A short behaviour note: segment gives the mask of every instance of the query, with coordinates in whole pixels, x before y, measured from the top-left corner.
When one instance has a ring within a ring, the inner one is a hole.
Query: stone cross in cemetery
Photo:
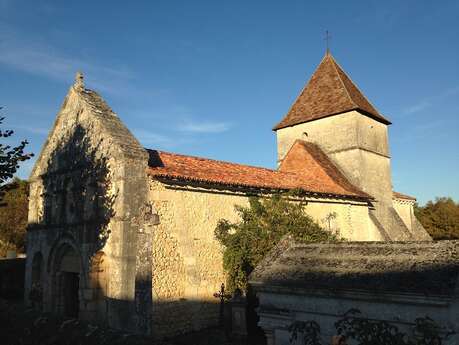
[[[220,303],[219,320],[219,325],[222,326],[223,326],[224,322],[224,306],[225,300],[229,299],[231,296],[231,294],[229,294],[225,293],[225,287],[224,283],[222,283],[219,291],[213,294],[214,297],[220,299]]]

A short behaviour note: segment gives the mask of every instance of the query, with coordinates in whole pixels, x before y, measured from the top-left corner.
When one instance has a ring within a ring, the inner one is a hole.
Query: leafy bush
[[[383,320],[366,319],[358,309],[350,309],[334,324],[337,334],[345,339],[349,340],[349,343],[345,342],[345,344],[365,345],[440,345],[454,333],[436,323],[435,321],[428,317],[419,318],[415,319],[407,333],[406,333],[393,324]],[[324,341],[320,334],[321,331],[320,326],[316,321],[300,321],[296,320],[288,328],[290,335],[290,344],[321,345],[329,344],[328,339]]]
[[[12,182],[8,183],[4,189],[5,191],[0,209],[0,257],[6,255],[6,250],[14,250],[18,252],[25,252],[25,241],[28,212],[28,193],[29,187],[27,181],[15,179]]]
[[[248,276],[260,261],[279,241],[285,234],[291,234],[297,240],[303,242],[313,242],[334,241],[338,240],[337,236],[321,228],[305,211],[305,203],[297,192],[284,195],[275,194],[268,198],[249,197],[249,207],[235,206],[236,211],[240,218],[238,222],[233,223],[225,219],[220,220],[215,230],[215,237],[224,246],[223,265],[227,275],[227,287],[230,292],[238,288],[246,292]],[[290,201],[293,197],[297,198],[295,202]]]
[[[425,206],[421,207],[416,205],[414,210],[417,218],[426,230],[432,237],[435,240],[448,240],[459,239],[459,203],[455,203],[453,199],[445,197],[437,198],[435,201],[429,201]]]
[[[380,320],[373,320],[365,318],[358,309],[350,309],[343,318],[334,324],[339,334],[343,334],[346,338],[355,340],[357,345],[441,345],[442,340],[446,340],[449,336],[453,334],[442,327],[429,317],[417,318],[414,320],[414,324],[411,330],[413,332],[406,333],[400,330],[394,325],[386,321]]]
[[[11,130],[2,130],[0,127],[0,206],[4,194],[7,189],[6,182],[12,178],[18,169],[20,163],[25,161],[33,157],[33,154],[24,152],[25,148],[28,143],[26,140],[21,141],[19,145],[14,147],[10,145],[5,143],[15,132]],[[1,125],[5,117],[0,117],[0,123]],[[0,111],[2,108],[0,106]]]

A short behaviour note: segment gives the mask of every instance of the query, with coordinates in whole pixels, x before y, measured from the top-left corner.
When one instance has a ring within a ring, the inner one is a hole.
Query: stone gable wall
[[[331,199],[327,200],[321,199],[311,199],[306,206],[306,212],[310,215],[324,228],[336,233],[341,237],[353,241],[380,241],[384,239],[383,236],[375,226],[373,222],[370,218],[368,205],[367,203],[336,199]]]
[[[32,260],[38,253],[43,256],[42,284],[43,288],[43,306],[45,310],[59,312],[60,289],[59,284],[60,267],[59,258],[65,248],[70,248],[77,254],[79,269],[79,317],[93,321],[102,312],[103,322],[113,327],[138,331],[143,317],[134,309],[134,301],[136,297],[138,268],[136,254],[141,248],[137,245],[138,229],[144,224],[134,224],[133,220],[139,217],[139,211],[146,202],[147,190],[145,171],[148,160],[148,155],[117,117],[97,94],[81,87],[73,86],[69,91],[31,175],[31,186],[29,210],[29,231],[27,236],[26,299],[29,295],[32,284]],[[94,285],[94,272],[100,269],[93,266],[93,258],[103,253],[104,257],[104,278],[103,303],[95,299],[100,297],[100,289]],[[147,279],[149,286],[148,290],[151,295],[151,280]]]

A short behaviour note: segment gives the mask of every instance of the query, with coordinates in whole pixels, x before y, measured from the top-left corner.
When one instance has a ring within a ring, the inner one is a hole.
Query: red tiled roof
[[[393,198],[396,199],[404,199],[416,201],[416,198],[408,195],[393,191]]]
[[[359,110],[364,114],[386,124],[390,124],[390,122],[378,112],[375,108],[365,97],[337,63],[334,59],[331,54],[326,54],[306,86],[302,91],[287,114],[282,121],[272,129],[275,130],[290,126],[353,110]]]
[[[342,193],[347,192],[351,192],[357,195],[368,195],[350,183],[347,179],[336,166],[320,148],[315,144],[300,140],[296,140],[280,164],[279,171],[286,172],[293,172],[311,181],[316,181],[322,185]]]
[[[316,154],[311,154],[306,146],[304,146],[305,153],[300,156],[306,160],[298,162],[304,166],[304,171],[290,171],[285,168],[277,171],[265,168],[256,167],[220,161],[153,150],[149,150],[150,158],[148,174],[154,177],[213,184],[254,188],[259,189],[277,189],[281,190],[300,189],[308,192],[365,199],[371,198],[370,196],[354,187],[337,171],[332,171],[337,168],[332,166],[324,154],[321,158]]]

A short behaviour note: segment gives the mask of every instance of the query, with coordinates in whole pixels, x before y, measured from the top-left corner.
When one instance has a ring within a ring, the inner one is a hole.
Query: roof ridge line
[[[298,100],[302,95],[305,90],[309,85],[314,76],[317,72],[318,68],[326,58],[327,58],[328,54],[325,54],[318,65],[316,67],[313,73],[306,84],[303,87],[294,100],[288,110],[283,117],[272,129],[274,131],[278,130],[276,128],[290,112],[292,109],[296,104]]]
[[[343,73],[350,81],[357,90],[364,98],[376,111],[378,115],[383,117],[385,118],[380,112],[369,99],[369,98],[365,96],[365,95],[355,82],[352,79],[344,70],[340,64],[334,59],[333,60],[336,66],[340,68]],[[354,101],[350,95],[348,96],[350,97],[352,102],[356,105],[357,109],[361,109]],[[340,76],[340,80],[344,83]],[[348,91],[346,87],[346,91],[348,94]],[[387,121],[391,122],[388,120],[387,120]]]
[[[366,194],[369,198],[373,198],[372,196],[358,187],[353,184],[339,166],[333,162],[330,158],[322,149],[319,144],[300,139],[296,139],[281,162],[279,166],[278,171],[283,173],[286,172],[290,172],[287,170],[281,170],[282,164],[288,156],[290,152],[294,149],[294,146],[298,144],[302,146],[320,167],[323,172],[333,181],[342,188],[348,192],[356,194]],[[291,172],[300,178],[303,176],[301,172],[303,169],[302,167],[300,171]],[[322,155],[327,159],[328,165],[320,162],[321,158],[322,157],[317,157]],[[329,168],[335,169],[339,175],[335,176],[330,172]],[[318,152],[313,152],[315,148]],[[310,148],[313,148],[312,152]]]
[[[330,173],[326,166],[320,164],[324,172],[333,180],[340,186],[344,189],[353,193],[363,193],[374,199],[374,197],[360,188],[350,181],[348,177],[339,165],[332,161],[330,157],[322,149],[318,144],[299,139],[297,139],[300,143],[310,154],[317,162],[317,158],[315,152],[310,152],[307,146],[308,145],[314,146],[318,149],[318,153],[324,155],[327,159],[332,168],[336,169],[340,176],[336,176],[340,178],[338,182]],[[356,190],[352,191],[352,188]],[[351,187],[351,190],[348,188]]]
[[[276,169],[272,169],[264,167],[257,166],[240,163],[227,161],[220,160],[216,159],[197,156],[193,155],[189,155],[160,150],[145,148],[148,151],[155,151],[160,152],[166,154],[184,157],[194,158],[197,159],[209,161],[220,163],[223,163],[232,165],[236,165],[245,167],[249,167],[253,168],[266,170],[271,172],[275,172],[279,173],[280,172]]]
[[[295,140],[292,145],[291,145],[289,149],[280,162],[278,167],[277,170],[277,171],[281,171],[282,165],[285,159],[293,149],[294,145],[298,142],[300,143],[304,143],[305,141],[301,139],[295,139]]]
[[[330,55],[332,59],[333,65],[333,67],[348,97],[355,108],[359,109],[359,107],[353,99],[350,94],[343,80],[342,79],[340,74],[337,68],[337,65],[344,73],[344,70],[338,64],[334,58]],[[351,82],[355,85],[355,83],[348,77]],[[360,90],[359,91],[360,93]]]
[[[113,110],[107,102],[97,91],[88,88],[84,88],[80,90],[74,90],[82,96],[81,98],[85,104],[96,109],[101,110],[101,106],[102,107],[104,111],[109,111],[112,115],[119,116]],[[100,103],[98,104],[93,102],[92,103],[90,99],[87,99],[91,97],[93,97],[93,101],[98,102]]]

